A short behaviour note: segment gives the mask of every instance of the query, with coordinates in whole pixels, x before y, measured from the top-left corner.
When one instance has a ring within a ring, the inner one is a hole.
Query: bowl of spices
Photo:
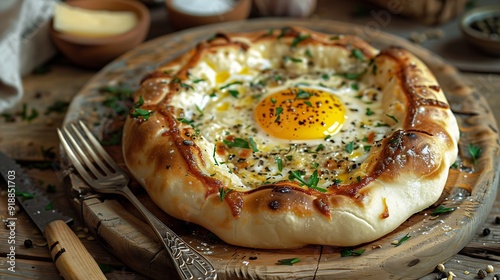
[[[54,13],[49,30],[50,36],[54,44],[61,53],[76,65],[92,69],[99,69],[126,52],[143,42],[148,34],[150,23],[150,14],[146,6],[138,1],[118,0],[93,1],[83,0],[73,0],[59,3],[54,8]]]
[[[500,55],[500,6],[485,6],[472,9],[463,15],[460,22],[460,27],[466,40],[479,49],[488,54],[496,55]]]
[[[252,0],[212,0],[208,1],[204,0],[192,0],[188,1],[184,0],[165,0],[168,18],[171,24],[177,29],[183,29],[198,26],[223,22],[242,20],[246,19],[249,15],[251,8]]]

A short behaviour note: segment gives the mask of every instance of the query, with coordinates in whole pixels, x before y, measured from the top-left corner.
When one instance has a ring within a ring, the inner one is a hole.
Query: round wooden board
[[[451,169],[445,190],[440,200],[430,208],[414,215],[397,229],[379,240],[353,248],[366,250],[361,256],[341,257],[340,253],[343,248],[313,245],[294,250],[258,250],[232,246],[224,243],[202,228],[169,217],[153,204],[143,189],[133,183],[131,187],[143,203],[156,215],[195,248],[205,255],[216,267],[220,279],[414,279],[430,273],[438,263],[443,262],[457,253],[467,244],[490,211],[496,195],[499,146],[497,125],[486,100],[477,92],[466,86],[457,70],[429,52],[400,38],[374,30],[367,34],[364,27],[345,23],[319,20],[260,19],[249,21],[226,23],[187,30],[149,41],[111,63],[92,78],[73,100],[65,120],[65,124],[78,120],[84,120],[101,139],[109,137],[109,131],[119,131],[122,122],[104,102],[116,95],[102,91],[102,87],[124,87],[137,90],[141,78],[151,70],[191,48],[201,41],[220,31],[227,32],[250,31],[296,25],[327,33],[358,35],[379,48],[391,45],[398,45],[408,49],[422,59],[436,75],[457,117],[461,131],[459,167]],[[128,203],[119,197],[101,196],[92,192],[72,170],[68,169],[74,205],[80,211],[82,218],[103,245],[130,267],[147,276],[158,279],[174,277],[167,254],[146,224]],[[430,212],[439,205],[456,208],[453,212],[431,217]],[[481,156],[474,166],[468,150],[470,144],[481,148]],[[107,146],[108,151],[124,168],[120,146]],[[300,262],[290,266],[276,264],[279,259],[300,258]],[[390,243],[395,240],[400,240],[406,236],[411,237],[398,247]]]

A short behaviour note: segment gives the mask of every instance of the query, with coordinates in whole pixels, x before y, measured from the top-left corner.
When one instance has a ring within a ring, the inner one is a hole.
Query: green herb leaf
[[[275,114],[276,116],[275,122],[279,122],[280,120],[280,115],[283,111],[283,108],[279,107],[277,107],[276,110]]]
[[[221,201],[224,201],[225,198],[227,194],[228,194],[232,191],[234,190],[228,188],[220,187],[219,189],[219,193]]]
[[[296,47],[299,43],[309,38],[310,38],[310,34],[303,34],[305,35],[300,34],[296,37],[295,37],[293,41],[291,46],[292,48]]]
[[[241,148],[250,149],[250,145],[248,141],[244,139],[240,138],[235,138],[231,141],[229,141],[225,139],[223,141],[226,145],[230,147],[234,147]]]
[[[390,118],[396,122],[397,123],[399,123],[398,119],[394,116],[386,114],[386,116]]]
[[[333,183],[334,185],[338,185],[342,183],[343,181],[341,179],[335,178],[334,180],[333,178]]]
[[[405,236],[400,239],[397,243],[393,244],[394,245],[397,247],[401,245],[401,244],[405,242],[412,237],[408,235],[410,234],[406,234]]]
[[[291,173],[291,177],[296,179],[304,185],[312,189],[314,189],[321,192],[326,192],[326,189],[320,188],[317,185],[319,181],[319,177],[318,172],[316,169],[311,176],[310,176],[308,181],[305,181],[302,177],[302,175],[300,171],[292,171]]]
[[[447,213],[451,212],[455,210],[455,208],[446,207],[442,205],[439,206],[431,212],[432,217],[433,216],[436,216],[443,213]]]
[[[50,211],[48,210],[53,210],[54,208],[53,202],[51,202],[47,204],[44,208],[44,209]]]
[[[296,263],[300,261],[300,258],[290,258],[288,259],[282,259],[278,260],[278,265],[294,265],[292,264]]]
[[[474,166],[475,165],[477,164],[477,160],[480,156],[482,151],[481,148],[472,144],[469,144],[468,146],[468,150],[471,157],[473,161]]]
[[[366,110],[365,115],[369,116],[374,114],[374,113],[370,108],[366,108]]]
[[[355,90],[359,90],[359,85],[356,83],[352,83],[351,85],[351,89]]]
[[[243,83],[240,81],[234,81],[236,82],[232,82],[223,86],[218,89],[222,90],[225,89],[233,85],[240,85]]]
[[[251,147],[253,152],[257,152],[259,151],[255,142],[252,137],[250,137],[248,143],[249,141],[250,147]]]
[[[355,250],[347,248],[342,250],[341,251],[341,257],[356,256],[360,256],[367,250],[365,249],[359,249]]]
[[[354,49],[351,51],[351,55],[357,59],[358,60],[364,62],[366,59],[362,51],[358,49]]]
[[[67,109],[69,105],[69,102],[63,101],[57,100],[59,101],[56,101],[51,105],[48,107],[44,114],[44,115],[48,115],[53,112],[61,114],[65,112],[66,112]]]
[[[363,145],[363,148],[365,152],[369,152],[370,151],[372,146],[370,145]]]
[[[302,61],[302,59],[292,57],[288,56],[284,56],[283,59],[285,62],[290,61],[296,63],[301,63]]]
[[[357,146],[355,146],[355,142],[353,141],[352,141],[345,146],[345,151],[350,154],[356,149],[359,147]]]
[[[347,79],[352,80],[356,80],[358,79],[365,74],[366,71],[364,71],[360,73],[345,73],[341,75]]]
[[[323,144],[319,144],[315,150],[315,152],[317,152],[323,150],[324,150],[325,146]]]
[[[310,58],[313,58],[313,55],[309,49],[308,48],[305,52],[305,55]]]
[[[297,94],[295,98],[298,99],[307,99],[311,97],[311,94],[308,92],[302,89],[298,89]]]
[[[29,199],[32,198],[34,198],[34,195],[30,193],[24,192],[17,192],[16,190],[15,195],[17,196]]]
[[[235,98],[238,98],[239,92],[240,91],[234,90],[228,90],[228,93]]]
[[[277,162],[278,169],[281,173],[283,166],[282,159],[278,157],[276,158],[275,159],[276,164]]]

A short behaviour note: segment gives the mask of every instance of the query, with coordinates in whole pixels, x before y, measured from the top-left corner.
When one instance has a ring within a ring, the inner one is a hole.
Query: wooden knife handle
[[[64,221],[58,220],[51,223],[46,226],[44,234],[47,241],[51,256],[60,273],[66,280],[73,279],[106,279],[100,268],[93,257],[90,254],[79,239]]]

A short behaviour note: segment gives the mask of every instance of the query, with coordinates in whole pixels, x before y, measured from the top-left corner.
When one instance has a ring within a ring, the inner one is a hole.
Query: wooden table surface
[[[81,222],[67,196],[59,167],[59,146],[56,131],[63,121],[65,111],[72,98],[96,72],[75,67],[62,56],[58,56],[48,64],[48,71],[23,77],[24,96],[22,100],[13,108],[2,114],[0,120],[0,150],[14,158],[24,166],[29,174],[38,182],[40,188],[47,190],[47,194],[56,206],[75,219],[72,229],[76,232],[90,253],[102,267],[108,279],[148,279],[124,265],[114,256],[99,245]],[[6,256],[10,249],[6,238],[9,234],[7,227],[0,227],[0,279],[61,279],[57,270],[50,257],[45,240],[28,216],[20,210],[17,214],[18,223],[15,231],[16,245],[16,254],[15,273],[9,272]],[[480,279],[477,272],[491,264],[497,272],[489,273],[485,279],[492,279],[496,273],[500,274],[500,198],[498,196],[491,213],[470,242],[456,255],[445,263],[446,272],[451,271],[457,276],[453,279]],[[469,85],[478,89],[486,97],[498,123],[500,123],[500,74],[464,72],[463,76]],[[153,22],[149,38],[172,32],[172,28],[168,25],[163,7],[151,7]],[[319,1],[315,15],[324,18],[330,18],[333,7],[324,1]],[[2,181],[0,197],[0,219],[7,219],[6,205],[7,198],[5,185]],[[444,276],[436,272],[420,279],[439,279]],[[32,248],[27,248],[22,244],[28,239],[33,242]],[[487,229],[491,232],[486,235],[482,233]]]

